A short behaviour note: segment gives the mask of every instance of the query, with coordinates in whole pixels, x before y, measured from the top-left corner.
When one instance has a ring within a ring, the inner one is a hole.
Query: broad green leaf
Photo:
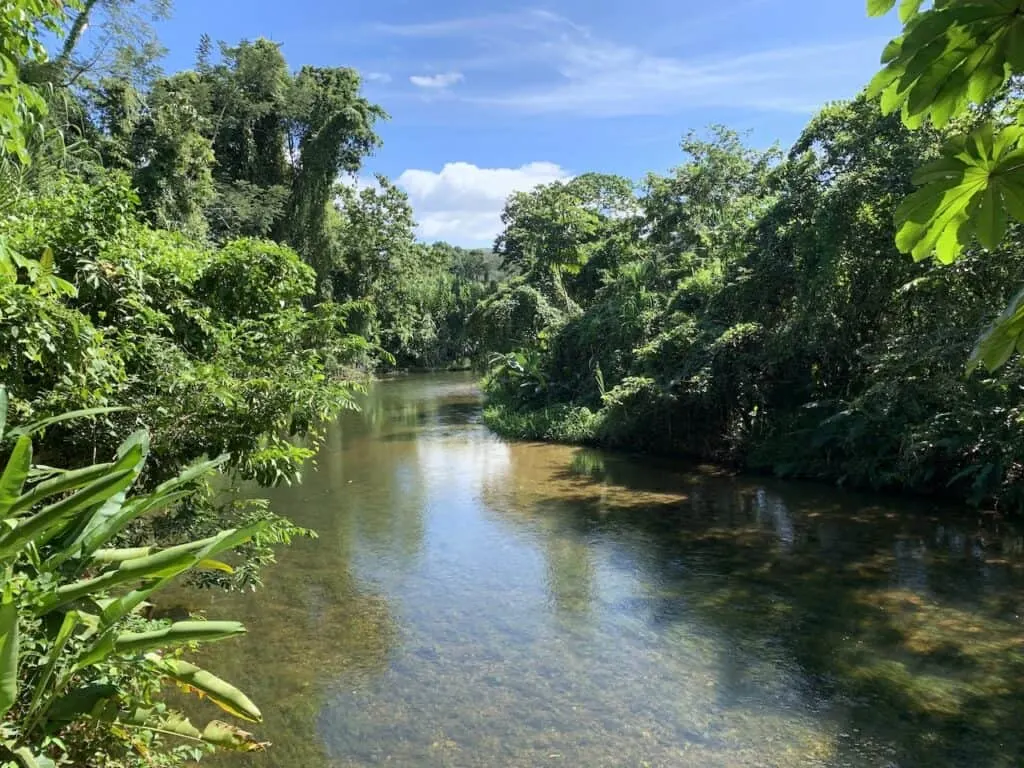
[[[867,11],[870,16],[882,16],[888,13],[896,5],[896,0],[867,0]]]
[[[85,562],[95,552],[111,541],[132,521],[149,513],[169,506],[191,495],[191,490],[163,495],[155,493],[148,496],[132,498],[119,508],[112,505],[102,507],[93,515],[74,541],[46,562],[45,569],[52,570],[73,557],[81,557]]]
[[[47,711],[47,719],[57,722],[71,722],[93,714],[104,702],[117,696],[119,692],[115,686],[108,684],[93,684],[74,689],[56,699],[52,705]]]
[[[14,756],[21,768],[56,768],[56,764],[52,760],[47,757],[34,754],[30,748],[26,747],[21,747],[12,750],[11,754]]]
[[[923,0],[901,0],[899,11],[899,15],[901,22],[906,23],[918,13],[923,2]]]
[[[1021,290],[1011,301],[1007,307],[978,341],[969,360],[968,369],[973,370],[983,365],[991,373],[1003,366],[1015,352],[1019,352],[1024,346],[1024,290]]]
[[[990,250],[994,250],[1002,240],[1006,231],[1008,220],[1005,208],[998,190],[994,185],[990,185],[982,195],[980,205],[975,220],[975,230],[979,240],[984,247]]]
[[[177,659],[164,659],[155,654],[150,654],[147,658],[158,666],[160,671],[168,677],[208,698],[225,711],[237,717],[254,722],[262,722],[262,716],[255,704],[241,691],[229,683],[191,663]]]
[[[174,491],[212,473],[216,469],[225,464],[230,458],[229,454],[224,454],[214,459],[197,462],[184,469],[178,476],[159,485],[156,490],[157,493]]]
[[[920,260],[934,253],[941,262],[948,264],[957,259],[973,233],[988,249],[994,249],[1004,236],[1010,215],[1024,222],[1024,150],[1019,148],[1024,133],[1017,127],[1010,127],[996,133],[988,125],[957,141],[951,142],[944,150],[944,157],[921,168],[913,180],[922,187],[906,199],[897,209],[896,220],[898,227],[896,242],[900,250]]]
[[[113,463],[107,463],[87,467],[77,470],[63,472],[52,478],[37,484],[29,491],[17,499],[8,511],[8,515],[15,515],[31,508],[46,498],[80,488],[102,476],[111,470]]]
[[[249,540],[267,526],[265,521],[241,529],[225,531],[208,540],[180,545],[144,559],[153,562],[153,558],[161,555],[174,565],[168,565],[160,573],[154,573],[155,580],[136,590],[113,601],[102,611],[102,624],[110,625],[129,613],[180,574],[194,567],[202,567],[203,562],[216,562],[209,559],[215,555],[233,548]],[[128,561],[121,567],[126,568],[131,567],[132,561]]]
[[[905,123],[912,128],[920,127],[929,116],[939,127],[965,112],[972,103],[981,104],[997,93],[1024,61],[1024,17],[1020,13],[1019,3],[999,2],[970,2],[942,3],[921,13],[921,0],[900,0],[900,18],[905,24],[904,34],[888,46],[883,55],[884,68],[874,77],[867,91],[870,98],[881,96],[883,112],[890,113],[902,108]],[[876,15],[887,13],[896,3],[886,0],[871,4],[868,11]]]
[[[201,731],[180,713],[172,712],[158,715],[151,710],[138,709],[134,713],[123,715],[115,721],[120,724],[154,732],[163,735],[201,742],[223,749],[246,752],[264,751],[269,744],[257,741],[252,734],[223,722],[214,720],[207,724]]]
[[[34,422],[30,424],[14,428],[7,434],[14,436],[31,435],[52,425],[75,419],[87,418],[130,410],[125,407],[104,407],[100,408],[84,409],[61,414]]]
[[[97,565],[106,565],[122,563],[126,561],[144,557],[154,553],[154,547],[137,547],[135,548],[109,549],[104,549],[96,551],[92,556],[90,564]]]
[[[85,654],[75,664],[75,670],[81,670],[116,654],[140,654],[195,642],[212,642],[243,634],[247,631],[241,623],[228,621],[184,621],[175,623],[168,627],[141,633],[128,632],[117,634],[108,632]]]
[[[19,650],[18,613],[16,604],[10,599],[6,599],[0,606],[0,717],[6,714],[16,702],[18,693],[18,660]]]
[[[207,475],[226,462],[229,456],[223,455],[215,459],[195,463],[181,472],[178,476],[159,485],[153,493],[147,496],[133,498],[127,501],[119,508],[115,505],[105,506],[97,511],[78,534],[73,542],[61,552],[55,553],[45,565],[46,570],[52,570],[73,557],[80,557],[86,560],[109,542],[132,521],[142,516],[167,507],[192,495],[193,490],[183,490],[197,480]]]
[[[20,496],[31,467],[32,451],[31,439],[26,436],[18,439],[0,478],[0,519],[7,517]]]
[[[17,552],[27,543],[47,538],[47,532],[84,510],[90,509],[129,486],[134,480],[137,474],[131,469],[122,469],[111,473],[94,481],[71,496],[45,508],[36,514],[21,521],[16,528],[0,538],[0,557],[7,557]]]
[[[64,651],[74,632],[81,623],[81,615],[77,612],[73,611],[66,614],[57,635],[52,644],[47,650],[47,660],[41,675],[34,681],[32,699],[28,710],[30,715],[34,714],[52,693],[48,687]]]

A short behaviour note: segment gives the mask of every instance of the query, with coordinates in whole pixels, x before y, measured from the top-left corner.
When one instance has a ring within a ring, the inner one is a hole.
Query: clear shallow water
[[[415,376],[380,384],[367,396],[364,412],[343,417],[302,486],[269,492],[276,509],[321,534],[284,552],[257,595],[198,594],[193,606],[214,617],[243,619],[251,634],[209,647],[204,664],[251,693],[267,718],[255,731],[274,745],[266,755],[220,758],[216,765],[353,768],[382,765],[425,767],[856,766],[1024,766],[1024,537],[1003,522],[938,507],[702,471],[672,462],[605,454],[563,446],[503,443],[479,425],[479,397],[468,375]]]

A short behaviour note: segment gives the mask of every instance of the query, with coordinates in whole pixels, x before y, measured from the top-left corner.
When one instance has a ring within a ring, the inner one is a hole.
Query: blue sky
[[[488,244],[495,234],[502,202],[511,191],[588,170],[616,173],[639,179],[648,171],[665,171],[680,161],[679,138],[688,131],[719,122],[750,133],[751,144],[791,143],[816,109],[828,101],[853,96],[874,72],[883,43],[895,33],[895,20],[867,19],[863,0],[634,0],[619,2],[556,0],[538,5],[460,0],[379,0],[350,3],[324,0],[254,1],[176,0],[173,18],[159,25],[160,37],[171,52],[164,65],[169,71],[191,66],[200,33],[231,42],[263,36],[281,43],[290,65],[354,66],[366,75],[366,94],[389,112],[392,119],[379,127],[385,145],[367,164],[366,173],[385,173],[409,192],[424,240],[444,239],[466,245]]]

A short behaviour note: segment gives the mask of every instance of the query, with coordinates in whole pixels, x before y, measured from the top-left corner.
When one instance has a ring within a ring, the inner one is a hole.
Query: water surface
[[[276,509],[321,535],[285,550],[256,595],[202,594],[194,605],[213,618],[241,618],[251,631],[245,638],[209,646],[205,666],[243,687],[261,705],[267,720],[255,730],[275,745],[264,755],[218,759],[217,765],[352,768],[380,765],[469,768],[734,766],[979,767],[1024,765],[1024,537],[1001,520],[938,506],[851,494],[828,488],[739,477],[667,462],[560,446],[504,443],[481,426],[479,396],[469,376],[447,375],[398,379],[374,387],[361,414],[348,414],[330,430],[328,442],[301,486],[269,492]]]

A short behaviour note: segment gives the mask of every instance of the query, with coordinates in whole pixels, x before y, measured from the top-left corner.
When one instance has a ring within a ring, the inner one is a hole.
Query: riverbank
[[[321,535],[284,551],[260,594],[199,593],[197,608],[239,616],[251,631],[232,646],[209,646],[203,664],[245,686],[262,705],[266,722],[255,730],[275,746],[251,759],[253,767],[410,765],[525,768],[557,763],[605,768],[648,764],[722,768],[926,765],[941,768],[1010,765],[1020,752],[1024,670],[1017,605],[1024,599],[1024,570],[1017,529],[998,518],[949,514],[932,504],[760,477],[708,472],[680,463],[562,445],[503,441],[481,425],[481,399],[471,375],[433,374],[375,382],[360,405],[326,430],[325,443],[303,485],[268,490],[272,503]]]
[[[482,422],[497,435],[510,440],[549,442],[689,461],[707,461],[734,471],[789,480],[811,481],[862,491],[887,494],[896,497],[931,499],[941,498],[944,502],[959,501],[970,507],[1016,516],[1021,512],[1020,504],[999,504],[997,498],[963,491],[957,494],[950,493],[950,484],[932,483],[925,487],[917,487],[891,480],[879,483],[853,479],[843,466],[831,466],[826,462],[807,464],[805,468],[791,462],[770,460],[771,454],[779,449],[767,442],[751,455],[745,456],[720,452],[706,453],[675,447],[661,435],[637,436],[636,431],[614,434],[605,420],[607,414],[584,407],[560,404],[538,409],[517,409],[503,404],[487,404],[482,411]],[[1006,496],[1011,500],[1017,496],[1015,492]]]

